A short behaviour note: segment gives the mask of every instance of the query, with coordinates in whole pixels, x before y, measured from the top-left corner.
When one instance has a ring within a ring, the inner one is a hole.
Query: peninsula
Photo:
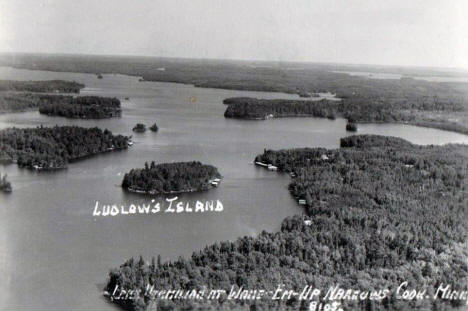
[[[237,288],[259,288],[274,292],[279,284],[286,284],[289,289],[301,289],[311,284],[316,288],[326,290],[337,285],[369,293],[373,289],[393,289],[383,301],[361,300],[340,300],[343,310],[384,309],[388,310],[437,309],[448,309],[463,305],[465,300],[444,300],[437,291],[438,284],[453,284],[453,290],[467,291],[467,283],[458,281],[468,277],[464,244],[468,236],[467,208],[464,189],[467,183],[466,166],[468,162],[468,145],[418,146],[398,138],[370,135],[343,137],[340,149],[305,148],[274,151],[268,149],[255,160],[277,166],[280,170],[294,173],[289,189],[293,197],[306,201],[305,211],[307,215],[289,217],[284,220],[279,231],[273,233],[263,232],[256,237],[246,236],[233,241],[215,243],[185,258],[163,262],[154,249],[155,257],[148,261],[131,259],[111,271],[105,290],[111,298],[115,289],[134,293],[131,299],[122,298],[112,300],[127,310],[143,310],[153,301],[150,295],[146,295],[148,286],[157,290],[172,288],[200,289],[204,286],[230,291],[232,284]],[[296,299],[272,300],[271,296],[263,299],[246,301],[220,299],[182,300],[164,300],[154,301],[158,307],[172,309],[208,308],[231,310],[255,308],[260,310],[281,309],[301,310],[308,307],[310,302]],[[398,299],[395,292],[402,282],[410,280],[412,288],[426,288],[429,295],[438,299],[408,300]]]
[[[259,120],[282,117],[302,117],[307,116],[333,119],[337,117],[347,118],[349,124],[362,123],[402,123],[448,130],[468,134],[468,111],[466,107],[468,103],[460,100],[444,99],[437,97],[422,96],[413,100],[401,100],[387,102],[373,99],[369,100],[350,98],[344,98],[340,101],[321,100],[317,101],[275,99],[271,100],[243,97],[225,99],[224,102],[227,106],[224,116],[228,118]],[[350,125],[347,130],[354,130],[354,126]]]
[[[79,83],[61,80],[39,81],[24,81],[0,80],[0,113],[20,112],[30,110],[36,110],[39,106],[41,98],[46,95],[40,93],[79,93],[81,89],[85,87],[84,85]]]
[[[25,167],[40,170],[50,170],[59,169],[67,167],[68,162],[101,153],[119,150],[126,149],[128,145],[129,138],[121,135],[113,135],[110,131],[97,128],[86,128],[74,126],[41,127],[34,128],[8,128],[0,131],[0,160],[4,161],[15,162],[21,167]]]

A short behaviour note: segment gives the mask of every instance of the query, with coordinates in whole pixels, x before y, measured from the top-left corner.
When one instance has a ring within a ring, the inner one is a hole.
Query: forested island
[[[229,292],[232,285],[246,289],[264,289],[274,291],[280,283],[287,288],[299,290],[307,285],[324,290],[334,286],[366,292],[381,289],[391,289],[387,297],[380,301],[365,299],[361,302],[348,300],[341,306],[346,310],[410,310],[415,309],[450,310],[463,305],[466,301],[445,299],[438,287],[450,284],[452,290],[468,290],[468,278],[466,244],[468,225],[468,207],[466,194],[468,159],[468,145],[418,146],[398,138],[368,135],[343,138],[339,149],[307,148],[274,151],[268,150],[256,157],[255,161],[273,165],[294,175],[288,190],[297,198],[306,200],[305,215],[285,218],[279,232],[271,233],[263,232],[256,237],[243,237],[233,242],[219,242],[193,253],[191,257],[168,262],[153,259],[149,262],[131,259],[110,272],[105,290],[111,295],[116,288],[139,291],[130,299],[121,298],[113,301],[128,310],[145,310],[152,298],[143,294],[149,285],[157,289],[223,289]],[[286,300],[267,299],[242,301],[221,299],[215,300],[158,300],[155,305],[163,309],[201,308],[262,310],[275,309],[308,310],[308,302],[293,298]],[[396,288],[406,280],[409,288],[426,289],[429,296],[439,298],[406,301],[396,298]]]
[[[221,176],[216,167],[209,165],[205,165],[197,161],[187,162],[181,162],[157,164],[157,166],[154,161],[149,164],[145,162],[145,167],[141,169],[133,169],[128,173],[125,174],[122,182],[122,187],[128,191],[140,193],[159,194],[178,193],[187,192],[204,191],[212,188],[217,185],[221,178]]]
[[[93,119],[100,119],[116,117],[121,117],[121,102],[117,98],[113,98],[94,96],[84,96],[78,97],[54,95],[49,95],[47,96],[41,96],[39,102],[39,113],[51,116],[60,116],[68,118]]]
[[[137,123],[133,128],[132,130],[135,132],[140,133],[142,133],[146,132],[146,125],[141,123]]]
[[[155,122],[150,128],[150,130],[154,132],[158,132],[159,128]]]
[[[464,104],[456,100],[443,100],[437,97],[423,96],[414,101],[409,100],[389,102],[378,100],[369,101],[358,99],[349,99],[345,98],[340,101],[321,100],[317,101],[273,99],[272,100],[242,97],[236,98],[229,98],[223,101],[227,106],[224,116],[228,118],[234,118],[258,120],[264,120],[269,118],[288,117],[300,117],[307,116],[333,119],[338,116],[346,118],[351,123],[366,123],[370,122],[401,123],[438,128],[468,134],[468,118],[466,127],[457,122],[462,119],[456,119],[456,115],[462,116],[465,112]],[[438,117],[445,116],[452,116],[450,123],[446,122]],[[430,119],[425,117],[431,115]]]
[[[357,124],[353,122],[348,122],[346,125],[346,130],[352,132],[356,132],[357,130]]]
[[[85,87],[85,85],[75,82],[66,81],[60,80],[36,81],[22,81],[4,80],[0,80],[0,91],[32,92],[37,93],[79,93],[81,89]]]
[[[33,168],[40,170],[50,170],[59,169],[67,167],[68,162],[96,154],[112,151],[126,149],[128,145],[129,138],[121,135],[113,135],[110,131],[97,128],[86,128],[74,126],[66,126],[44,127],[41,126],[36,128],[9,128],[0,131],[0,160],[4,161],[15,162],[21,167]]]
[[[0,174],[0,192],[4,192],[7,193],[12,192],[12,188],[11,184],[7,179],[7,174],[5,174],[2,176],[1,172]]]

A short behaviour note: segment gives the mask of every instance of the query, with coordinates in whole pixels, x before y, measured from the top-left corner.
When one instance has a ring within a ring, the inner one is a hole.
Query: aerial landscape
[[[408,58],[389,57],[377,43],[363,44],[376,35],[365,24],[381,25],[388,35],[394,28],[420,35],[429,27],[438,33],[450,15],[466,7],[461,1],[447,8],[431,0],[428,6],[396,2],[354,8],[341,1],[334,5],[349,13],[349,20],[323,2],[316,4],[328,16],[337,16],[350,25],[363,16],[370,16],[356,32],[332,22],[326,30],[338,38],[353,37],[360,43],[331,41],[311,28],[323,29],[319,8],[297,1],[297,8],[257,1],[242,4],[176,3],[143,1],[134,7],[128,0],[118,0],[118,5],[89,3],[80,8],[71,1],[52,1],[39,5],[27,0],[28,4],[4,2],[5,30],[0,37],[0,111],[0,310],[358,310],[466,310],[468,303],[468,63],[451,52],[459,46],[454,44],[423,55],[418,46],[434,40],[407,41],[393,51]],[[293,34],[292,28],[305,36],[314,36],[331,52],[324,52]],[[186,14],[213,12],[205,21],[193,22]],[[149,31],[143,21],[167,30],[167,35]],[[421,12],[440,20],[441,25],[416,18]],[[16,27],[19,22],[34,19],[37,28]],[[399,19],[406,14],[415,17],[417,28]],[[280,31],[278,37],[270,37],[264,42],[266,29]],[[390,36],[380,42],[387,47],[396,41]],[[182,30],[192,29],[194,38],[184,36]],[[264,18],[251,16],[253,11],[270,16]],[[208,31],[213,25],[221,27],[220,33]],[[307,10],[319,21],[308,21]],[[349,51],[349,57],[339,53],[340,47]],[[173,14],[184,16],[178,25]],[[129,26],[129,32],[122,31],[121,22]],[[461,22],[454,17],[452,31]],[[182,48],[182,40],[195,40]],[[101,29],[90,37],[89,29]],[[120,48],[115,41],[126,39]],[[42,31],[45,37],[31,36]]]

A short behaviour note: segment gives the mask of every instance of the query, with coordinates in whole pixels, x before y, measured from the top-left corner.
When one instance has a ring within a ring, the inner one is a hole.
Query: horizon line
[[[135,54],[99,54],[60,52],[22,52],[0,51],[0,55],[9,54],[37,55],[38,56],[42,55],[59,56],[77,56],[100,57],[98,56],[107,57],[118,57],[141,58],[172,59],[183,60],[206,61],[217,61],[244,62],[249,63],[253,62],[285,64],[289,63],[294,64],[307,64],[345,66],[358,66],[381,67],[406,68],[421,69],[453,70],[463,71],[468,73],[468,67],[445,67],[425,65],[409,65],[365,63],[355,63],[323,61],[310,61],[288,60],[276,60],[254,59],[223,58],[184,57],[172,56],[163,56]]]

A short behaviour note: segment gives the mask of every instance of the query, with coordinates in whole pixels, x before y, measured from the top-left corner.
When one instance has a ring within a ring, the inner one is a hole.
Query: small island
[[[68,163],[71,161],[106,152],[127,149],[129,144],[129,138],[121,135],[114,135],[108,130],[102,130],[98,128],[86,128],[74,126],[41,127],[34,128],[10,128],[0,131],[0,160],[5,162],[16,163],[21,167],[31,168],[38,170],[52,170],[66,168]]]
[[[190,192],[205,191],[217,186],[221,180],[221,176],[216,167],[209,165],[205,165],[197,161],[187,162],[164,163],[156,165],[154,161],[149,164],[145,162],[145,167],[141,169],[133,169],[124,175],[122,187],[130,192],[152,194],[164,194]]]
[[[141,123],[137,123],[133,128],[132,130],[135,132],[140,133],[144,133],[146,131],[146,127],[145,125]]]
[[[116,117],[121,117],[121,103],[117,98],[113,98],[94,96],[86,96],[78,97],[54,95],[48,95],[46,96],[41,96],[39,104],[39,111],[41,114],[45,114],[49,116],[59,116],[68,118],[91,119],[100,119]]]
[[[355,132],[357,131],[357,124],[353,122],[348,122],[346,125],[346,131]]]
[[[154,123],[150,128],[151,131],[156,132],[159,130],[159,129],[156,123]]]
[[[7,174],[3,175],[3,177],[1,173],[0,174],[0,191],[7,193],[8,193],[12,192],[12,188],[11,184],[7,179]]]

